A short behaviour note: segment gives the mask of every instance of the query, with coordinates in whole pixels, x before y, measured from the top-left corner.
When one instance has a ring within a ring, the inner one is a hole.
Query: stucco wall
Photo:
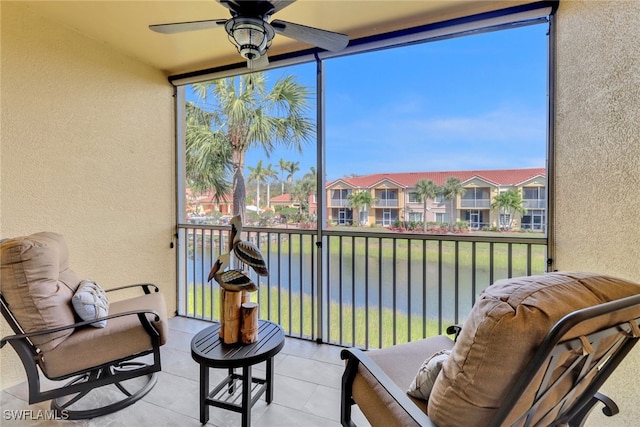
[[[104,45],[32,14],[28,8],[12,2],[1,2],[1,149],[0,236],[11,237],[46,230],[63,233],[70,248],[71,265],[81,278],[91,278],[107,288],[144,281],[158,283],[167,299],[169,314],[175,311],[175,252],[170,247],[174,225],[174,157],[172,88],[162,73],[131,58],[126,57]],[[0,390],[24,378],[22,368],[10,346],[0,352],[2,358]],[[10,333],[3,319],[2,336]]]
[[[562,270],[583,270],[607,273],[640,282],[640,151],[640,1],[561,1],[557,16],[557,61],[556,168],[555,268]],[[589,420],[589,426],[637,426],[640,419],[640,348],[636,348],[602,390],[615,399],[622,412],[610,420],[596,410]]]

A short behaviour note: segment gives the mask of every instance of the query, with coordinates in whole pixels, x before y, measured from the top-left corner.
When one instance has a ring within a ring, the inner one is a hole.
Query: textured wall
[[[562,1],[557,15],[558,28],[557,47],[556,182],[556,258],[555,268],[562,270],[583,270],[601,272],[640,282],[640,26],[640,1]],[[602,390],[615,399],[621,409],[620,415],[608,420],[597,409],[589,420],[589,426],[637,426],[640,419],[640,348],[636,348]]]
[[[92,278],[107,288],[144,281],[155,282],[161,286],[168,303],[169,313],[175,311],[175,252],[170,247],[174,225],[174,156],[172,88],[160,72],[81,35],[32,14],[29,9],[15,2],[1,2],[1,150],[0,235],[4,238],[46,230],[64,234],[70,247],[71,265],[81,278]],[[2,349],[2,389],[24,377],[13,350]],[[2,335],[9,334],[7,325],[2,321]]]

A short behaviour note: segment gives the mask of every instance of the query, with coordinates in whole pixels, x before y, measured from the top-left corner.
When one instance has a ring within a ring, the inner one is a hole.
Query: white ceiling
[[[155,33],[147,28],[151,24],[212,19],[226,19],[230,17],[229,10],[214,0],[168,1],[151,0],[129,1],[20,1],[21,5],[44,17],[101,42],[157,68],[170,75],[237,63],[243,60],[229,41],[223,27],[170,35]],[[529,2],[506,0],[491,1],[471,0],[416,0],[402,1],[380,0],[299,0],[276,13],[273,18],[347,34],[352,40],[363,37],[416,26]],[[271,56],[312,47],[277,34],[269,50]]]

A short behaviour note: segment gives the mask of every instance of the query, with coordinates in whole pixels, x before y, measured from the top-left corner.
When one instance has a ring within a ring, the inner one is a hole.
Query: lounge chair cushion
[[[82,280],[77,290],[72,298],[72,304],[75,311],[81,319],[85,321],[92,320],[107,316],[109,307],[109,301],[105,291],[95,282],[87,280]],[[108,320],[102,320],[97,322],[92,323],[91,326],[99,328],[104,328]]]
[[[549,274],[498,281],[483,292],[466,320],[450,357],[444,362],[441,373],[437,379],[428,402],[428,415],[439,427],[456,426],[483,426],[487,424],[520,374],[525,370],[527,364],[549,329],[560,319],[573,311],[640,293],[640,286],[634,283],[605,276],[586,273],[549,273]],[[529,407],[534,390],[529,390],[515,407],[504,424],[511,425]],[[598,328],[608,326],[624,319],[615,319],[610,316],[599,320]],[[566,339],[580,336],[578,331]],[[545,410],[541,407],[540,414],[545,414]]]
[[[70,301],[80,282],[78,278],[68,265],[68,251],[64,238],[60,234],[49,232],[42,232],[27,236],[9,239],[2,242],[0,256],[0,289],[13,314],[19,321],[26,333],[73,324],[76,320]],[[33,337],[32,342],[44,351],[51,350],[61,343],[66,337],[73,333],[73,328],[57,333]],[[3,286],[8,283],[12,286]]]
[[[378,350],[373,350],[366,352],[369,356],[390,378],[402,390],[406,390],[408,385],[414,378],[416,373],[425,360],[435,353],[445,349],[451,349],[455,343],[447,336],[437,336],[421,340],[397,345]],[[416,426],[415,421],[407,415],[405,410],[398,404],[361,364],[352,385],[352,395],[364,414],[365,412],[369,420],[375,420],[376,425],[383,425],[387,427],[397,426],[401,427]],[[408,396],[425,414],[428,407],[426,401]]]
[[[105,328],[95,328],[88,326],[76,329],[75,332],[54,349],[43,353],[43,370],[49,378],[56,378],[68,376],[73,373],[123,358],[130,358],[135,355],[152,349],[151,339],[140,322],[137,315],[129,315],[109,319]],[[160,322],[151,322],[160,334],[160,346],[167,342],[168,325],[161,319],[166,319],[166,305],[162,293],[153,293],[110,303],[109,315],[142,309],[155,311],[160,317]],[[153,315],[147,315],[148,319],[153,319]]]

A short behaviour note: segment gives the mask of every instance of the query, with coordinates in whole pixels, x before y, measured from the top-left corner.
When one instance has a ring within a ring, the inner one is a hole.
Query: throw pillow
[[[442,367],[443,362],[449,357],[451,350],[441,350],[425,360],[421,366],[416,376],[412,382],[407,392],[411,396],[419,399],[428,400],[437,377]]]
[[[97,283],[86,280],[82,280],[77,290],[72,298],[72,304],[74,309],[80,318],[85,321],[97,319],[108,315],[109,302],[106,293]],[[90,324],[97,328],[105,328],[107,321],[102,319],[101,321]]]

